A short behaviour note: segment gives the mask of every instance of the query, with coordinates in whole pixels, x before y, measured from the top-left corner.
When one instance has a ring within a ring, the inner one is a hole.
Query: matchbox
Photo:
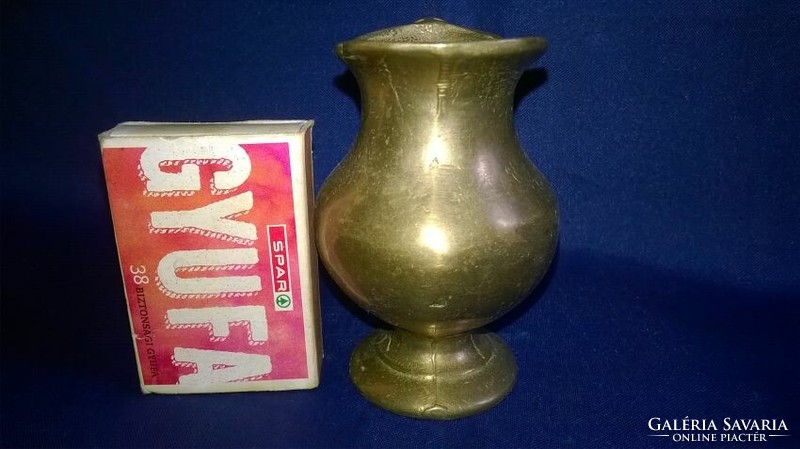
[[[315,248],[312,235],[313,188],[311,158],[311,121],[250,121],[205,124],[125,122],[99,136],[108,192],[142,392],[149,393],[198,393],[301,389],[318,386],[321,348]]]

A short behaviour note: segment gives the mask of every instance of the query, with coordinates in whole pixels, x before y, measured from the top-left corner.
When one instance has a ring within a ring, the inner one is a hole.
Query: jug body
[[[362,123],[353,148],[326,181],[319,194],[316,213],[317,241],[320,256],[332,277],[357,304],[399,330],[380,331],[355,351],[350,372],[363,394],[385,408],[411,416],[450,418],[479,411],[473,407],[457,411],[426,396],[408,405],[402,395],[388,404],[369,395],[377,378],[383,378],[382,366],[425,377],[432,369],[442,385],[452,380],[454,387],[464,372],[494,373],[498,384],[483,393],[474,393],[475,402],[494,403],[510,389],[517,371],[513,358],[499,339],[486,333],[470,334],[520,303],[546,272],[557,243],[557,210],[553,194],[547,182],[520,147],[513,126],[513,94],[522,70],[545,49],[541,38],[503,39],[436,21],[427,21],[367,35],[337,46],[337,52],[356,76],[362,93]],[[495,366],[487,367],[484,358],[496,352]]]

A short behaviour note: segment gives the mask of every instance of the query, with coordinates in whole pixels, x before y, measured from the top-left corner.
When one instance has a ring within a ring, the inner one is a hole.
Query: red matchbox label
[[[298,260],[297,237],[288,143],[239,144],[206,142],[191,138],[149,140],[145,148],[103,148],[103,158],[128,304],[143,385],[201,386],[221,383],[303,379],[308,377],[306,340]]]

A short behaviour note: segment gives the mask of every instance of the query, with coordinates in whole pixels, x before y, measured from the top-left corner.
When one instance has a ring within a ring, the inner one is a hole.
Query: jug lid
[[[539,55],[545,51],[547,43],[543,37],[525,37],[504,39],[494,34],[451,24],[439,18],[423,18],[412,23],[371,32],[337,45],[336,51],[342,58],[352,54],[380,52],[414,53],[418,52],[445,55],[457,54],[467,56],[525,54]]]

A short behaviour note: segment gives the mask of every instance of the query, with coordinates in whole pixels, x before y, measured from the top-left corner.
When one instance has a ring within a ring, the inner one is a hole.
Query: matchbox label
[[[181,137],[170,139],[147,139],[148,146],[139,148],[104,148],[102,153],[137,354],[144,385],[202,385],[231,382],[301,379],[308,378],[306,344],[291,171],[288,143],[235,144],[230,138]]]

